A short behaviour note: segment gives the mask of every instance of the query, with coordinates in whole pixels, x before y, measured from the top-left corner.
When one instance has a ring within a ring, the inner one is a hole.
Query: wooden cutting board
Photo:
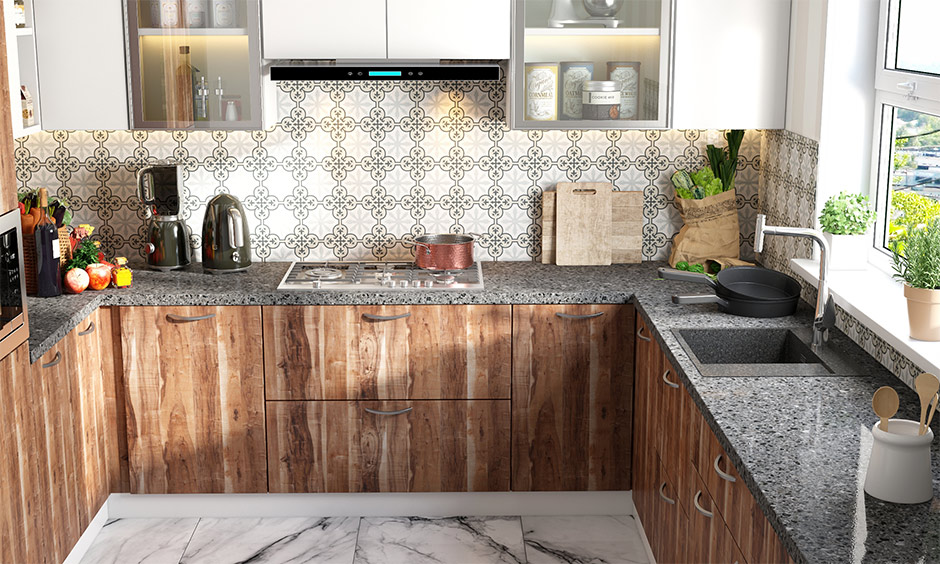
[[[611,265],[611,242],[610,237],[611,215],[611,198],[613,186],[609,183],[557,183],[556,188],[556,209],[555,213],[556,241],[556,265]]]
[[[642,259],[643,191],[614,191],[611,195],[611,264],[639,263]],[[542,264],[555,264],[555,246],[556,241],[555,222],[555,209],[556,191],[544,191],[542,198]]]

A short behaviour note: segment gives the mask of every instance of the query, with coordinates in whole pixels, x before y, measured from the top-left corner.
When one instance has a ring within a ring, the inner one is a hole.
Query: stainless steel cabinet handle
[[[732,483],[736,482],[736,478],[729,474],[722,471],[719,467],[719,462],[723,455],[719,454],[716,458],[713,465],[714,469],[719,476],[723,479],[727,481]]]
[[[666,482],[663,482],[660,487],[659,490],[659,496],[666,502],[671,505],[675,505],[675,500],[673,499],[669,499],[669,498],[665,496],[664,492],[666,484]]]
[[[413,410],[412,406],[407,408],[395,411],[384,411],[376,410],[369,408],[364,408],[365,411],[374,415],[389,416],[404,414]]]
[[[401,319],[406,318],[411,316],[411,312],[392,316],[384,316],[366,313],[362,314],[364,318],[375,321],[388,321]]]
[[[679,388],[679,384],[677,383],[672,382],[666,377],[670,374],[671,370],[668,369],[663,373],[662,378],[663,382],[667,385],[673,388]]]
[[[82,336],[87,335],[94,332],[96,328],[94,322],[92,321],[86,329],[77,333],[78,336]]]
[[[706,510],[699,505],[699,500],[702,494],[702,490],[699,490],[694,498],[693,502],[695,509],[708,518],[712,518],[715,514]]]
[[[53,367],[57,365],[62,361],[62,357],[61,352],[57,351],[53,360],[48,363],[42,365],[42,368],[49,368]]]
[[[560,318],[576,320],[596,318],[602,316],[606,312],[598,312],[590,314],[578,315],[564,313],[560,312],[556,312],[555,315]]]
[[[168,321],[180,323],[192,322],[214,318],[216,314],[210,314],[199,316],[187,317],[174,314],[167,314],[166,317]]]
[[[643,335],[643,331],[644,327],[641,326],[638,330],[637,333],[637,337],[642,340],[647,342],[651,342],[651,338]]]

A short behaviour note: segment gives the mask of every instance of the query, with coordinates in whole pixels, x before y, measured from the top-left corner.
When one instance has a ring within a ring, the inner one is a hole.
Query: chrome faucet
[[[820,266],[817,301],[813,326],[812,348],[815,352],[823,345],[828,338],[828,330],[835,325],[835,314],[834,305],[829,291],[827,278],[830,249],[827,241],[819,230],[804,228],[770,226],[766,225],[766,218],[765,214],[758,214],[756,222],[754,252],[759,254],[763,249],[765,235],[774,235],[809,238],[817,243],[820,248]]]

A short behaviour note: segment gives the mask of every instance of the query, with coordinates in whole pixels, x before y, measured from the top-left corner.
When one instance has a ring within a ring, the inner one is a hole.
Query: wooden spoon
[[[883,386],[876,391],[872,400],[872,406],[875,413],[880,419],[880,427],[882,431],[888,432],[888,420],[897,413],[899,406],[899,398],[897,393],[891,386]]]
[[[940,389],[940,382],[935,375],[928,373],[921,373],[915,380],[915,389],[917,392],[920,400],[921,408],[919,431],[920,435],[924,434],[926,429],[925,424],[926,417],[929,404]]]
[[[940,402],[940,393],[934,396],[931,406],[930,412],[925,425],[923,434],[925,434],[930,425],[937,408],[938,402]]]

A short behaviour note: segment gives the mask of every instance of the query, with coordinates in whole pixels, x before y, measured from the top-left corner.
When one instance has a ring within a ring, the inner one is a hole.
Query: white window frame
[[[917,72],[897,70],[895,65],[900,4],[902,0],[882,0],[880,9],[877,54],[875,73],[875,108],[870,197],[876,202],[877,217],[872,244],[874,251],[869,254],[870,262],[881,269],[891,271],[891,253],[884,248],[885,234],[888,221],[891,170],[893,166],[893,144],[894,108],[906,109],[940,116],[940,77]],[[912,92],[908,85],[914,84]]]

